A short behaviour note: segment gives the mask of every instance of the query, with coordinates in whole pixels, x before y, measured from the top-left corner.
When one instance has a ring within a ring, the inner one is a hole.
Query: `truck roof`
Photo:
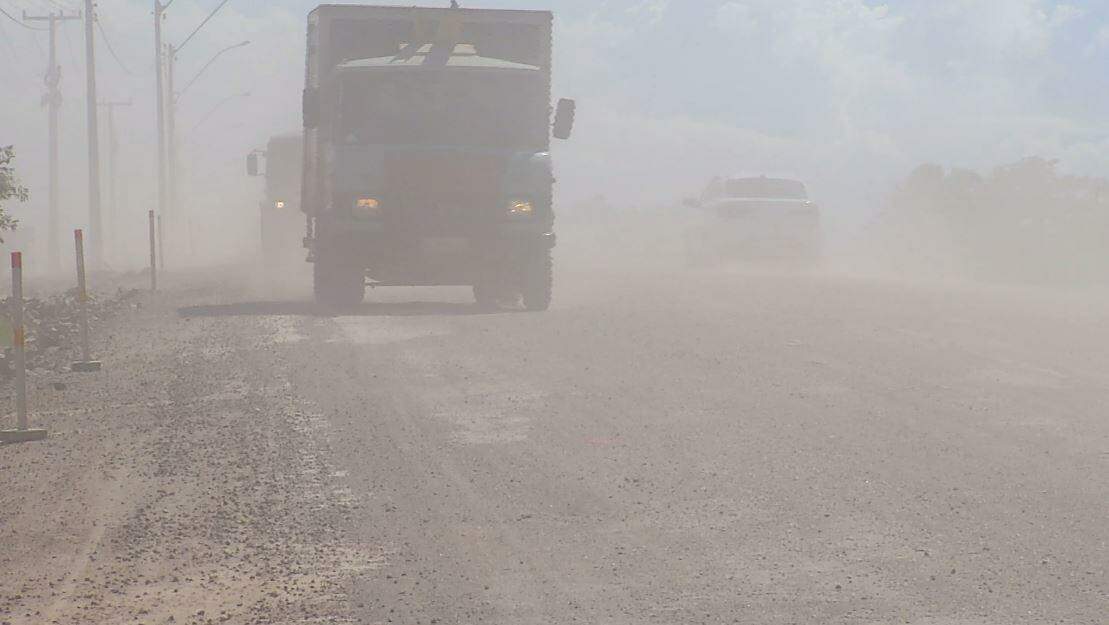
[[[494,14],[501,16],[539,16],[551,19],[552,11],[542,10],[499,9],[475,8],[422,7],[415,5],[363,5],[341,4],[320,4],[309,12],[309,16],[318,12],[335,11],[356,14],[369,10],[377,12],[410,12],[415,11],[439,13],[444,12],[461,14],[467,17],[484,17]]]
[[[488,57],[479,56],[471,45],[459,45],[450,50],[448,46],[426,44],[418,46],[410,45],[401,50],[398,55],[346,61],[336,68],[342,70],[374,69],[379,68],[415,68],[438,69],[447,67],[456,68],[493,69],[515,70],[536,72],[541,69],[536,66]]]

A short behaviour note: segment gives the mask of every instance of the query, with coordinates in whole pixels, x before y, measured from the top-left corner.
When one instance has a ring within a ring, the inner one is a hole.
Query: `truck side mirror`
[[[302,96],[303,127],[307,129],[313,129],[318,127],[319,123],[320,111],[318,93],[316,89],[304,89]]]
[[[257,152],[252,152],[247,157],[247,172],[249,176],[254,177],[259,176],[259,161]]]
[[[576,109],[576,101],[564,98],[559,100],[556,110],[552,133],[555,138],[562,140],[569,139],[572,133],[575,119]]]

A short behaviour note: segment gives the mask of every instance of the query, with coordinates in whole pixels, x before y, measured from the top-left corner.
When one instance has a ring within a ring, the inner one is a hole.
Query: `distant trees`
[[[13,146],[0,147],[0,232],[14,230],[19,222],[8,214],[7,203],[11,200],[24,203],[28,198],[28,190],[21,185],[12,165],[15,158],[15,152]],[[0,237],[0,242],[4,241]]]
[[[930,164],[915,168],[891,195],[883,221],[887,229],[893,228],[906,244],[902,249],[932,256],[935,263],[957,269],[971,277],[1027,281],[1101,282],[1109,279],[1109,179],[1061,174],[1056,161],[1039,158],[1030,158],[997,168],[985,175],[961,169],[949,170]]]

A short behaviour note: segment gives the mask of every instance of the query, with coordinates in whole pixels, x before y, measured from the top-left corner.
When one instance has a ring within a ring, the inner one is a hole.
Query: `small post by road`
[[[84,246],[83,231],[77,228],[74,233],[78,287],[79,326],[82,360],[73,363],[71,369],[76,372],[92,372],[101,370],[101,362],[91,360],[90,353],[88,318],[88,300],[85,269]]]
[[[17,429],[0,431],[0,442],[13,443],[43,440],[47,437],[47,429],[30,429],[28,425],[26,382],[25,337],[23,320],[22,257],[21,252],[11,252],[12,294],[11,298],[12,336],[14,359]]]
[[[154,210],[149,210],[148,215],[149,248],[150,286],[151,292],[157,292],[157,274],[156,251],[156,220]]]

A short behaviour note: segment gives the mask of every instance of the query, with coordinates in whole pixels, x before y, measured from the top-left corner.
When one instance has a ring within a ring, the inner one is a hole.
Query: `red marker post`
[[[74,233],[78,284],[80,340],[83,360],[73,363],[71,370],[75,372],[92,372],[101,370],[101,362],[91,360],[90,353],[87,303],[88,299],[86,285],[83,234],[82,229],[76,229]]]
[[[11,252],[12,291],[11,302],[12,338],[14,358],[17,429],[0,431],[0,442],[13,443],[44,440],[47,436],[47,429],[30,429],[28,425],[26,381],[25,336],[23,317],[22,258],[21,252]]]

